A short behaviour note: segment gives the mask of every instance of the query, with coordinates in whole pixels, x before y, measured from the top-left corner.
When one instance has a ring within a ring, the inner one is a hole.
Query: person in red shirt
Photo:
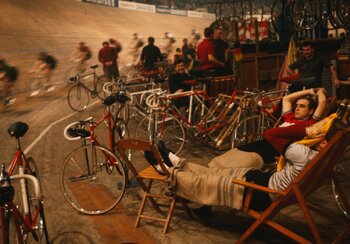
[[[225,67],[225,63],[223,62],[218,61],[215,57],[215,50],[213,42],[214,31],[212,28],[208,27],[204,29],[204,34],[205,38],[198,46],[197,51],[197,55],[200,63],[199,70],[201,70],[203,76],[208,76],[212,75],[216,76],[216,74],[215,69],[218,68]]]
[[[288,95],[283,98],[282,105],[282,109],[283,123],[279,126],[284,133],[286,131],[290,132],[289,142],[293,142],[303,138],[305,129],[308,126],[320,120],[325,109],[327,100],[324,88],[312,89],[299,91]],[[265,133],[263,139],[237,147],[238,150],[249,152],[256,152],[263,158],[264,163],[270,163],[274,161],[275,156],[279,156],[279,152],[273,147],[271,143],[273,140],[274,134]],[[316,103],[311,96],[317,96],[318,101],[317,108]],[[284,127],[288,127],[289,128],[282,129]]]
[[[110,81],[113,79],[117,79],[119,77],[119,73],[117,63],[116,61],[118,53],[116,49],[116,48],[109,46],[109,43],[105,41],[105,42],[102,43],[103,48],[99,49],[98,59],[103,65],[104,76]]]

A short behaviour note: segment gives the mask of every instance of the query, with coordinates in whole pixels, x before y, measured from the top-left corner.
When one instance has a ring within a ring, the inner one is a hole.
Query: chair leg
[[[322,241],[318,230],[317,227],[314,222],[308,208],[304,198],[299,188],[295,185],[294,185],[293,189],[295,193],[295,195],[303,212],[309,226],[314,237],[316,242],[318,243],[322,243]]]
[[[171,199],[171,201],[168,215],[163,229],[163,234],[166,234],[167,231],[170,223],[171,218],[172,218],[174,207],[176,202],[175,197]]]
[[[138,212],[137,221],[136,219],[135,227],[138,227],[139,224],[141,219],[141,216],[143,212],[145,205],[147,197],[147,192],[144,193],[144,194],[140,208]]]

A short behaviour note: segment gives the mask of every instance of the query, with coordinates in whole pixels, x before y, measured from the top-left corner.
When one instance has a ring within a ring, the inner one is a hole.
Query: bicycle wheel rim
[[[261,115],[252,115],[240,121],[233,130],[230,142],[230,148],[233,148],[262,139],[263,137],[263,133],[266,129],[271,128],[272,128],[275,122],[271,118],[265,117],[263,122],[264,124],[262,127],[262,119]]]
[[[125,187],[126,179],[124,166],[119,160],[116,155],[104,147],[92,145],[88,145],[77,148],[68,155],[63,164],[61,170],[61,187],[64,197],[71,206],[80,212],[91,215],[96,215],[105,213],[113,209],[121,200],[125,191]]]
[[[345,191],[345,195],[347,190],[350,186],[350,180],[349,182],[350,175],[350,171],[349,160],[350,160],[349,156],[346,158],[342,158],[337,164],[334,170],[334,176]],[[345,208],[338,191],[335,184],[333,180],[332,181],[332,190],[334,198],[336,202],[337,206],[340,211],[346,218],[350,220],[350,212]],[[350,147],[347,147],[349,148],[345,151],[344,155],[349,155],[350,151]],[[349,194],[347,194],[346,196],[348,200],[350,198]]]
[[[68,103],[71,109],[78,112],[84,111],[87,107],[89,103],[89,93],[87,89],[83,86],[79,84],[75,84],[69,89],[67,97]]]
[[[159,140],[162,140],[166,146],[166,147],[175,152],[175,154],[179,154],[183,148],[185,141],[185,132],[183,127],[179,120],[172,115],[167,113],[159,112],[155,112],[144,117],[138,124],[136,128],[135,135],[135,139],[147,141],[157,144]],[[154,129],[154,119],[155,117],[157,122],[156,127],[156,133],[153,133]]]

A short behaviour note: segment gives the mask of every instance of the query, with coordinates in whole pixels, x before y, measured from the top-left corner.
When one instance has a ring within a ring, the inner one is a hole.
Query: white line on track
[[[53,126],[67,119],[77,113],[78,112],[74,112],[54,122],[47,126],[33,142],[24,150],[24,154],[28,154],[29,152],[41,139],[52,127]],[[88,106],[86,109],[102,101],[98,100]]]

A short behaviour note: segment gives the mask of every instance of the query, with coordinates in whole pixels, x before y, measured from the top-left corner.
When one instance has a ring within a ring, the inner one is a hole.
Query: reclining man
[[[167,165],[173,164],[175,167],[169,167],[169,188],[177,195],[198,203],[209,205],[221,205],[226,206],[240,210],[247,191],[243,186],[239,186],[232,183],[232,179],[240,179],[277,190],[284,190],[316,155],[322,149],[326,146],[331,137],[335,134],[337,125],[333,120],[334,116],[326,122],[322,121],[316,124],[323,123],[324,126],[315,125],[298,130],[307,136],[313,135],[312,143],[306,144],[305,140],[291,144],[285,143],[284,148],[274,144],[281,154],[284,150],[284,155],[287,161],[285,167],[280,171],[273,173],[260,171],[260,169],[263,164],[262,158],[256,153],[236,150],[236,157],[232,158],[226,165],[220,164],[222,156],[214,158],[208,165],[208,167],[189,162],[185,159],[180,158],[163,148],[160,148],[160,152]],[[267,208],[275,197],[263,192],[254,191],[250,205],[250,208],[261,211]],[[293,130],[294,125],[288,128],[275,128],[269,129],[278,132],[284,132],[288,130]],[[283,133],[278,133],[280,138],[284,137]],[[325,129],[329,128],[328,133],[324,134]]]
[[[282,106],[282,113],[283,123],[278,127],[287,127],[293,125],[297,125],[301,128],[304,128],[320,120],[326,107],[327,99],[324,88],[313,89],[304,90],[293,93],[283,97]],[[264,163],[272,163],[275,157],[279,155],[279,154],[273,147],[266,138],[266,134],[264,134],[264,139],[244,145],[237,147],[240,151],[253,152],[258,153],[263,159]],[[294,133],[290,133],[291,138],[294,142],[303,138],[303,134],[298,134],[298,130]],[[316,108],[316,101],[310,96],[317,96],[318,103]]]

